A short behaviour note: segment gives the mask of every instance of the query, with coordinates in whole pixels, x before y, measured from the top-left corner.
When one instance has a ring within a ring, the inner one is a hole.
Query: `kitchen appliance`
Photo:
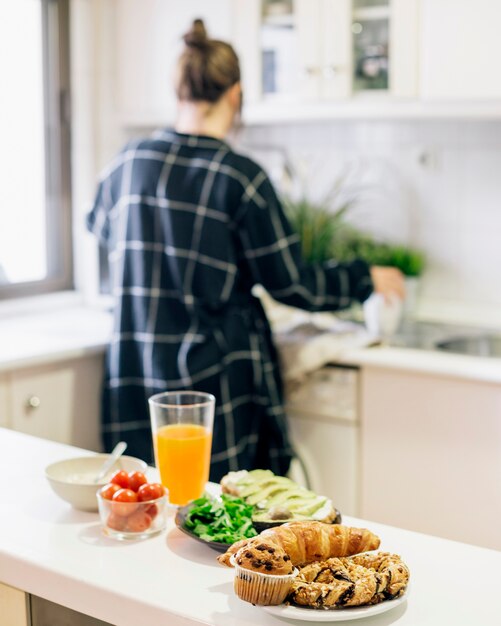
[[[292,462],[290,477],[297,482],[331,499],[335,507],[347,515],[357,516],[359,508],[358,500],[359,434],[360,427],[358,399],[359,395],[359,372],[357,368],[334,365],[327,365],[309,375],[302,383],[287,391],[286,396],[286,410],[289,421],[290,435],[299,457]]]

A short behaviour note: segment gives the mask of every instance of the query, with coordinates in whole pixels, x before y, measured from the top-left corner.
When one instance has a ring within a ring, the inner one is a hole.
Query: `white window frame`
[[[46,178],[45,182],[46,216],[47,277],[41,280],[8,284],[0,286],[0,300],[4,300],[70,290],[73,288],[71,193],[71,173],[70,78],[69,31],[69,0],[40,0],[42,12],[42,37],[43,59],[45,161]]]

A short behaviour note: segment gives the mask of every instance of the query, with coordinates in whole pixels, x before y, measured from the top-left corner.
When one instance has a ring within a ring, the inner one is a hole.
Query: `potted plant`
[[[313,203],[303,197],[298,200],[287,198],[283,199],[284,208],[295,231],[299,235],[303,260],[308,263],[321,263],[333,258],[333,249],[336,241],[339,237],[339,231],[345,227],[344,216],[349,207],[348,202],[333,212],[329,208],[326,203]]]
[[[406,285],[406,298],[403,309],[408,314],[414,311],[416,307],[419,288],[419,280],[425,265],[425,258],[422,252],[411,247],[399,244],[377,241],[370,235],[355,228],[347,223],[346,214],[354,200],[347,200],[335,209],[331,208],[335,203],[337,197],[335,192],[340,189],[338,184],[322,203],[311,202],[304,196],[297,200],[284,198],[283,203],[292,225],[300,238],[303,259],[308,263],[320,263],[333,258],[342,262],[352,261],[356,258],[361,258],[371,265],[396,267],[404,274]]]

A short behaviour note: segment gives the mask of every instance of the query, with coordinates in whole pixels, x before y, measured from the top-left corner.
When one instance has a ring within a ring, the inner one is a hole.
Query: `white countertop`
[[[497,358],[478,357],[434,351],[385,346],[349,350],[338,359],[337,363],[367,368],[370,367],[405,371],[477,381],[487,383],[501,384],[501,359]]]
[[[111,314],[107,311],[79,306],[34,314],[0,319],[0,372],[79,357],[88,354],[104,352],[110,338],[112,326]],[[501,359],[466,356],[432,351],[380,346],[368,348],[346,347],[339,356],[337,348],[334,352],[336,357],[332,362],[363,367],[376,367],[420,372],[492,383],[501,383]],[[326,342],[324,350],[330,349]]]
[[[0,372],[10,370],[81,357],[89,354],[102,353],[109,341],[112,327],[112,319],[109,312],[78,306],[10,317],[0,318]]]
[[[4,475],[0,521],[0,581],[118,626],[158,625],[181,626],[198,623],[225,626],[275,626],[301,623],[280,620],[237,598],[232,591],[232,571],[215,562],[216,553],[186,536],[170,523],[166,531],[156,537],[137,543],[113,541],[102,534],[97,514],[79,512],[72,509],[52,492],[44,476],[44,467],[53,461],[83,454],[82,450],[0,429],[0,468]],[[412,584],[408,600],[392,611],[363,621],[368,626],[395,624],[399,626],[443,626],[500,625],[499,600],[501,553],[360,520],[345,518],[344,523],[370,528],[380,536],[382,549],[399,553],[410,567]]]

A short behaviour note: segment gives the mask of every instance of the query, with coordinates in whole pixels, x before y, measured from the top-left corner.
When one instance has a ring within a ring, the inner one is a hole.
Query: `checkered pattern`
[[[211,392],[217,399],[210,477],[216,481],[229,470],[262,467],[284,475],[293,453],[288,440],[280,375],[269,326],[259,301],[250,294],[254,284],[261,284],[280,302],[312,310],[334,310],[366,298],[373,289],[367,267],[362,261],[347,265],[303,266],[297,236],[293,233],[270,182],[263,170],[251,160],[233,152],[225,142],[209,137],[185,135],[163,129],[147,139],[128,144],[108,168],[100,182],[93,208],[87,219],[88,227],[108,249],[112,290],[115,301],[113,337],[107,353],[106,376],[103,398],[103,435],[107,450],[121,439],[127,441],[129,453],[151,461],[151,439],[147,400],[154,392],[188,389]]]

